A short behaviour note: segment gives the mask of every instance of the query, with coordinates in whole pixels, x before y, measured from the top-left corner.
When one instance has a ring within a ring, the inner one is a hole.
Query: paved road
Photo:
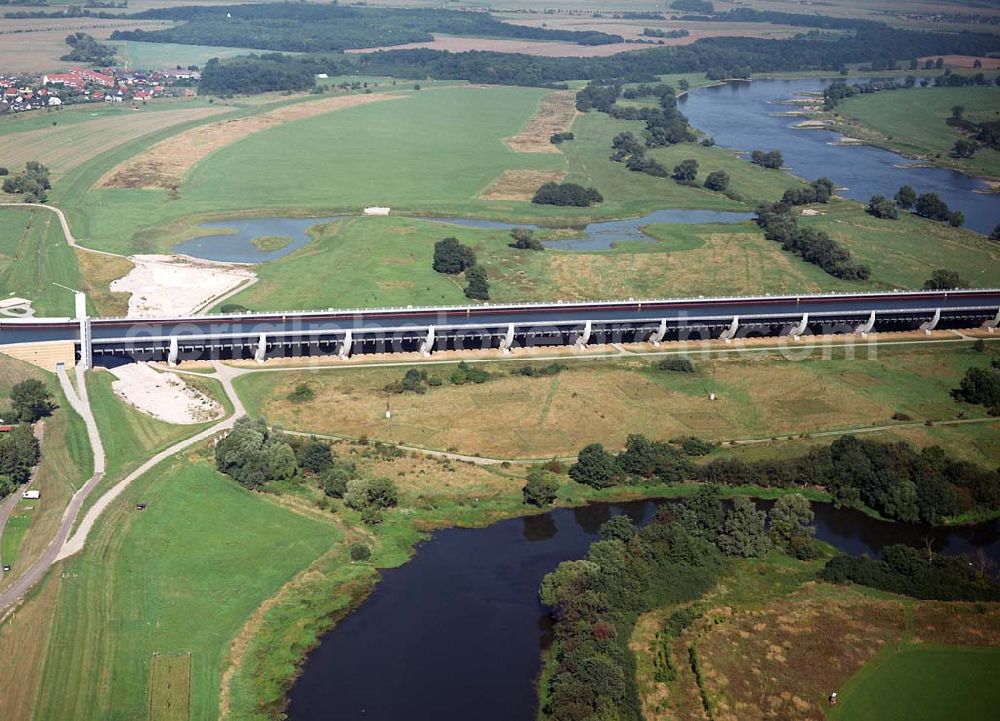
[[[58,531],[43,553],[11,586],[0,593],[0,621],[4,618],[24,596],[45,574],[56,560],[69,534],[75,519],[85,500],[103,477],[105,469],[105,455],[96,422],[90,409],[82,367],[76,369],[77,386],[79,393],[74,389],[64,368],[59,366],[57,373],[63,391],[72,408],[81,416],[85,423],[94,458],[94,474],[72,497],[65,511]]]

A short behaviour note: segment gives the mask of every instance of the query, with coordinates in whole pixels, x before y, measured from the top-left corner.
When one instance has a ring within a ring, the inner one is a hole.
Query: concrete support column
[[[266,334],[260,333],[254,356],[255,361],[259,364],[263,364],[266,359]]]
[[[720,339],[729,344],[735,336],[739,328],[739,316],[734,316],[729,328],[722,332]]]
[[[347,330],[340,349],[338,356],[342,360],[347,360],[351,353],[353,346],[353,335],[352,330]]]
[[[177,337],[170,337],[168,356],[168,365],[172,367],[177,365],[179,356],[179,346]]]
[[[500,350],[502,354],[509,354],[514,340],[515,332],[515,328],[514,324],[510,324],[507,329],[506,333],[500,344]]]
[[[651,336],[649,340],[654,347],[658,347],[665,337],[667,328],[667,323],[666,319],[662,319],[657,329]]]
[[[932,319],[920,325],[920,330],[923,330],[928,336],[936,327],[940,320],[941,314],[941,310],[937,309],[932,317]]]
[[[420,353],[426,357],[431,355],[435,341],[435,330],[434,326],[429,326],[427,333],[419,348]]]
[[[577,336],[574,347],[579,350],[585,348],[590,339],[592,332],[592,322],[589,320],[585,322],[583,331]]]
[[[808,313],[805,313],[799,323],[796,327],[792,328],[789,334],[793,339],[798,340],[803,335],[807,328],[808,324]]]
[[[996,316],[991,320],[983,323],[982,327],[986,329],[991,333],[1000,325],[1000,309],[998,309]]]
[[[91,331],[91,321],[87,314],[86,301],[85,293],[75,292],[75,310],[76,318],[80,325],[79,333],[80,339],[80,363],[85,370],[90,370],[93,366],[93,349]]]
[[[876,311],[872,310],[868,319],[865,323],[858,325],[855,329],[855,333],[858,334],[865,338],[869,332],[873,329],[876,317]]]

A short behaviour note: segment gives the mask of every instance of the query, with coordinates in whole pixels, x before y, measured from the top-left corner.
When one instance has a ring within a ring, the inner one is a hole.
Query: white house
[[[390,207],[384,207],[374,206],[372,207],[368,207],[363,210],[364,215],[371,216],[388,216],[390,213]]]

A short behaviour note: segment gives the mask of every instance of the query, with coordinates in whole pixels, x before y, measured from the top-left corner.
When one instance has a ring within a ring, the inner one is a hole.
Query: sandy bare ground
[[[479,198],[483,200],[530,201],[536,191],[544,184],[548,182],[561,182],[566,176],[565,171],[513,170],[507,170],[480,194]]]
[[[220,404],[189,385],[174,372],[160,372],[143,363],[130,363],[109,370],[117,378],[112,385],[115,394],[125,403],[148,415],[172,424],[194,424],[217,419],[223,415],[223,409]]]
[[[541,101],[537,112],[517,135],[505,139],[505,143],[515,152],[530,153],[560,153],[559,147],[550,142],[551,136],[556,133],[569,131],[578,113],[575,106],[575,93],[571,91],[558,91],[545,95]]]
[[[542,57],[605,57],[632,50],[648,49],[651,45],[627,43],[617,43],[594,46],[586,46],[566,42],[462,37],[455,36],[435,35],[434,41],[410,43],[398,45],[346,50],[349,54],[371,53],[382,50],[421,49],[425,48],[460,53],[474,50],[524,54]]]
[[[121,112],[109,117],[96,118],[81,122],[7,134],[0,138],[0,154],[9,168],[20,167],[29,160],[40,161],[56,173],[63,173],[110,149],[140,137],[180,124],[227,112],[226,107],[182,107],[175,109],[151,111],[147,110],[132,110],[119,106]],[[60,115],[55,112],[52,116],[53,123],[58,123]],[[0,44],[5,40],[0,36]]]
[[[369,103],[399,98],[391,94],[376,94],[333,96],[283,107],[258,115],[203,125],[166,139],[110,170],[98,183],[99,187],[176,189],[187,172],[212,152],[254,133],[288,122]]]
[[[110,284],[110,291],[131,293],[128,305],[128,317],[154,317],[188,315],[193,314],[203,306],[220,296],[243,284],[252,282],[257,278],[251,269],[243,266],[203,262],[177,256],[157,255],[135,255],[128,259],[135,265],[128,274]]]

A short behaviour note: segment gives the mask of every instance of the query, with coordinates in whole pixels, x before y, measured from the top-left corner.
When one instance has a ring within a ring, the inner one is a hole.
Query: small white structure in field
[[[27,490],[22,493],[22,499],[36,500],[40,498],[40,490]]]
[[[373,207],[368,207],[363,210],[364,215],[369,216],[388,216],[390,213],[390,208],[386,207],[372,206]]]
[[[709,399],[710,401],[714,401],[717,400],[717,397],[715,393],[714,392],[710,392],[709,395]]]

